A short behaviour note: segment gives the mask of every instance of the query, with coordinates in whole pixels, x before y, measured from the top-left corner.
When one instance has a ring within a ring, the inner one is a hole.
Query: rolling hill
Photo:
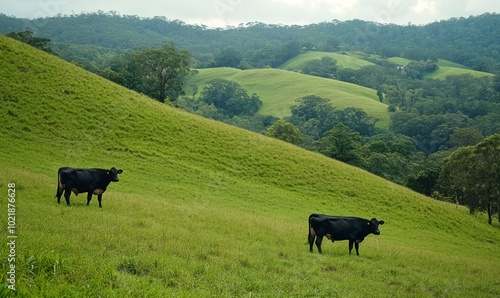
[[[500,224],[488,226],[483,215],[470,216],[465,208],[427,198],[361,170],[277,140],[196,116],[158,102],[109,82],[74,65],[0,35],[0,185],[3,193],[1,225],[7,227],[7,209],[15,213],[15,262],[7,261],[9,252],[4,245],[0,270],[7,273],[14,264],[16,295],[30,297],[322,297],[330,296],[359,297],[365,296],[386,297],[405,296],[494,297],[499,295]],[[359,257],[347,255],[347,242],[323,243],[323,255],[309,253],[306,245],[307,217],[314,212],[384,219],[380,236],[369,236],[361,245]],[[98,208],[95,199],[85,207],[85,196],[72,196],[72,207],[57,204],[54,197],[57,181],[56,173],[60,166],[116,168],[124,169],[119,182],[111,184],[103,197],[103,209]],[[0,297],[14,296],[7,284],[7,274],[1,274]],[[7,205],[7,186],[16,190],[15,208]],[[8,243],[7,228],[3,228],[4,244]]]
[[[307,62],[313,60],[318,60],[324,57],[328,57],[332,58],[337,61],[337,65],[344,68],[358,69],[369,65],[373,65],[373,63],[355,56],[356,55],[350,54],[344,54],[332,52],[308,51],[302,53],[291,59],[284,64],[280,68],[282,69],[296,71],[301,71]]]
[[[323,57],[330,57],[336,60],[338,65],[344,68],[359,69],[365,66],[375,65],[371,62],[363,59],[363,57],[358,57],[354,54],[346,54],[323,52],[309,51],[300,54],[294,58],[290,60],[280,67],[282,69],[300,72],[305,64],[309,61],[322,58]],[[454,76],[468,74],[474,77],[490,76],[494,76],[494,74],[470,69],[460,64],[441,59],[438,59],[437,63],[439,67],[435,72],[426,75],[425,78],[444,80],[447,76]],[[412,60],[400,57],[392,57],[387,59],[389,61],[401,65],[406,65],[412,61]]]
[[[439,67],[435,72],[426,75],[426,78],[445,80],[447,76],[470,75],[474,77],[482,77],[489,76],[493,78],[494,74],[486,72],[478,71],[470,69],[460,64],[451,62],[446,60],[439,59],[437,63]]]
[[[362,108],[366,113],[375,118],[380,119],[376,126],[387,127],[389,123],[389,115],[386,104],[379,102],[375,90],[339,81],[307,75],[285,70],[268,68],[260,69],[241,70],[232,68],[212,68],[208,69],[199,69],[198,73],[188,78],[186,84],[186,94],[192,94],[190,85],[197,85],[199,90],[212,79],[219,78],[237,82],[250,94],[256,93],[264,103],[259,113],[265,115],[272,115],[277,117],[290,116],[290,107],[295,104],[297,99],[310,95],[314,95],[330,99],[337,109],[352,107]]]
[[[441,59],[438,59],[437,64],[439,68],[435,71],[426,75],[425,78],[433,79],[437,79],[444,80],[448,76],[455,76],[467,74],[476,77],[490,76],[494,76],[493,74],[485,72],[477,71],[468,68],[460,64],[445,60]],[[387,59],[394,63],[401,65],[405,65],[411,62],[411,60],[399,57],[392,57]]]

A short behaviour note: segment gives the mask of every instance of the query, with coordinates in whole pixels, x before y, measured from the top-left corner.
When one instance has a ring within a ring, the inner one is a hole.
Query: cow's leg
[[[70,202],[71,188],[71,187],[66,186],[64,191],[64,195],[67,205],[67,206],[71,206]]]
[[[92,198],[92,193],[90,190],[87,195],[87,206],[88,206]]]
[[[353,247],[354,241],[350,240],[349,241],[349,253],[350,255]]]
[[[311,235],[308,238],[308,240],[310,248],[310,252],[312,253],[313,251],[313,247],[314,241],[316,237],[317,236]]]
[[[102,208],[101,202],[102,198],[102,194],[99,194],[98,196],[99,208]]]
[[[314,241],[316,237],[314,230],[311,228],[308,235],[308,241],[310,249],[311,254],[313,251],[313,247]]]
[[[323,236],[319,236],[319,234],[316,239],[316,245],[318,249],[318,252],[321,253],[322,253],[321,244],[322,244]]]
[[[357,240],[355,243],[356,254],[359,256],[359,243]]]
[[[63,193],[63,189],[61,189],[59,185],[58,185],[56,193],[57,202],[60,204],[60,199]]]

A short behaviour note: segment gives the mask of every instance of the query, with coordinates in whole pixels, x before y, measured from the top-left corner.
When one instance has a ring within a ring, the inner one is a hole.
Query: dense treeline
[[[177,20],[173,21],[162,17],[148,18],[141,18],[137,16],[123,16],[113,12],[108,13],[97,12],[65,16],[50,17],[31,20],[15,18],[0,14],[0,33],[5,34],[9,32],[30,30],[39,36],[43,36],[53,40],[56,52],[65,59],[78,56],[83,64],[90,64],[110,52],[138,47],[157,47],[172,41],[179,47],[189,50],[197,60],[200,67],[217,65],[216,57],[223,51],[231,47],[241,59],[241,66],[263,67],[267,65],[277,67],[298,53],[303,47],[326,51],[360,51],[381,55],[387,57],[396,56],[408,58],[416,61],[441,58],[456,62],[477,70],[492,72],[500,71],[500,14],[484,14],[476,17],[458,18],[433,23],[423,26],[414,26],[385,25],[360,20],[327,22],[303,26],[270,25],[261,23],[249,23],[236,27],[214,29],[203,26],[189,25]]]

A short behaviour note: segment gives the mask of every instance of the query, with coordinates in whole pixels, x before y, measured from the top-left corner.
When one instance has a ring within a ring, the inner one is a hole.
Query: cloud
[[[376,0],[229,0],[164,0],[160,1],[146,0],[111,0],[107,1],[97,0],[17,0],[15,1],[0,1],[0,13],[19,17],[32,18],[53,16],[59,14],[78,14],[82,12],[95,12],[99,10],[106,12],[115,11],[124,15],[135,15],[142,17],[164,16],[169,19],[176,19],[189,23],[204,24],[210,26],[223,27],[227,25],[237,25],[241,23],[260,22],[271,24],[310,24],[337,19],[343,21],[357,19],[386,23],[406,24],[410,22],[416,24],[424,24],[437,20],[448,19],[452,17],[467,17],[471,15],[477,15],[487,12],[500,12],[500,0]]]
[[[436,15],[437,13],[436,5],[435,1],[425,0],[418,0],[418,1],[414,7],[413,5],[410,9],[414,12],[418,14],[427,13],[431,13],[429,14]]]

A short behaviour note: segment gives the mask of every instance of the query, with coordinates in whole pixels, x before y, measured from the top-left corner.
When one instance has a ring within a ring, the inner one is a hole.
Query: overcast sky
[[[240,24],[255,21],[270,24],[297,24],[301,25],[315,23],[337,19],[342,21],[356,19],[368,20],[382,23],[409,24],[425,24],[454,17],[467,17],[488,12],[500,12],[500,0],[494,0],[319,0],[105,0],[0,0],[0,13],[17,17],[28,18],[34,18],[52,16],[60,14],[78,14],[84,12],[95,12],[99,10],[106,12],[114,11],[123,15],[135,15],[141,17],[163,16],[172,20],[180,20],[190,24],[201,24],[214,27],[236,26]]]

